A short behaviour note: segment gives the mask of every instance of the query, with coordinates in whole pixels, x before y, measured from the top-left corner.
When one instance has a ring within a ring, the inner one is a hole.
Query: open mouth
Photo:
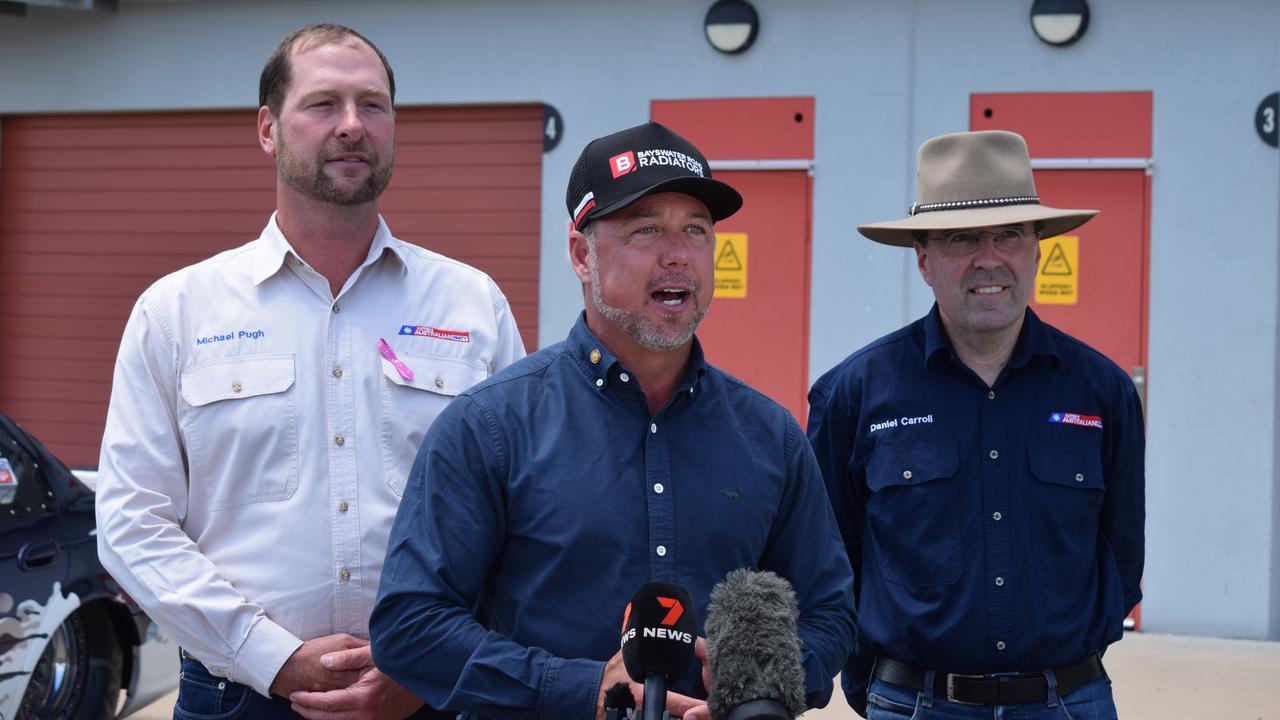
[[[680,307],[685,303],[690,293],[688,290],[673,288],[661,288],[651,293],[651,297],[660,304],[667,307]]]

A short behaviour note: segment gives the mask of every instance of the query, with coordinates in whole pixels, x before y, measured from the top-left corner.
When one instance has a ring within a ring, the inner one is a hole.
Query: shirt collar
[[[1024,321],[1007,367],[1013,369],[1020,368],[1029,363],[1032,357],[1039,355],[1050,357],[1060,362],[1060,356],[1055,342],[1046,325],[1038,317],[1030,307],[1025,310]],[[939,309],[936,302],[924,320],[925,351],[924,358],[926,364],[930,363],[936,354],[945,351],[947,357],[956,358],[953,346],[941,322]]]
[[[277,223],[277,214],[273,212],[266,226],[259,237],[255,253],[252,282],[257,286],[280,270],[289,255],[303,261],[280,230]],[[360,270],[376,261],[388,250],[403,263],[407,260],[405,254],[409,251],[400,243],[395,241],[383,218],[379,216],[377,229],[365,259],[360,266]]]
[[[568,337],[568,344],[574,358],[595,386],[603,388],[614,382],[625,368],[620,361],[591,331],[587,325],[585,311],[580,314]],[[695,336],[692,343],[689,366],[684,379],[676,392],[687,391],[694,387],[709,368],[699,341]]]

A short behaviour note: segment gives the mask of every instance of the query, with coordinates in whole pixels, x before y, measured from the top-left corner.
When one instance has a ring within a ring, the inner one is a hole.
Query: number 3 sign
[[[1273,93],[1262,100],[1255,113],[1255,124],[1257,132],[1263,141],[1273,147],[1277,147],[1280,139],[1280,102],[1280,93]]]

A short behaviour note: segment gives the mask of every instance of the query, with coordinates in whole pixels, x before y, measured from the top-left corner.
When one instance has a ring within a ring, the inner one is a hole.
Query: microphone
[[[617,682],[605,693],[604,705],[606,713],[606,720],[631,720],[634,713],[635,701],[628,683]]]
[[[666,693],[669,679],[684,674],[693,659],[697,628],[696,613],[690,593],[680,586],[662,582],[648,582],[637,591],[625,610],[621,639],[621,650],[625,667],[633,681],[644,684],[643,720],[663,720],[666,716]]]
[[[739,569],[731,572],[711,592],[706,621],[707,667],[712,679],[708,703],[713,720],[792,720],[805,711],[805,675],[797,626],[798,609],[793,589],[788,581],[772,572]]]

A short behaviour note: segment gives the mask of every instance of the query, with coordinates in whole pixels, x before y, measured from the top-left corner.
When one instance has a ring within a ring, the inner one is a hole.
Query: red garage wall
[[[256,237],[274,206],[275,165],[256,145],[254,109],[218,112],[3,117],[0,133],[0,407],[71,465],[96,465],[118,340],[136,297],[159,276]],[[478,267],[493,276],[509,298],[528,349],[537,347],[539,222],[541,197],[542,107],[531,106],[400,108],[397,112],[397,165],[380,207],[395,235]]]

